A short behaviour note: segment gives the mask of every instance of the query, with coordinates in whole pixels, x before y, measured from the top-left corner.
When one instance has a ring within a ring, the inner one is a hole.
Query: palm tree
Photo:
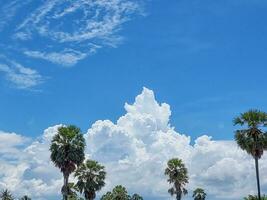
[[[167,168],[165,170],[165,175],[168,176],[168,180],[167,180],[169,184],[173,184],[171,188],[167,191],[172,195],[170,196],[176,195],[176,200],[181,200],[182,196],[182,195],[186,195],[188,193],[186,189],[185,190],[185,186],[188,182],[188,174],[187,169],[181,160],[177,158],[172,158],[174,159],[169,160],[167,164]]]
[[[5,189],[7,190],[3,190],[0,194],[0,199],[3,200],[14,200],[14,198],[9,190]]]
[[[249,195],[249,196],[244,198],[244,200],[259,200],[258,197],[258,196]],[[265,196],[261,196],[261,200],[267,200],[267,196],[263,195]]]
[[[108,192],[100,198],[102,199],[100,200],[129,200],[130,198],[130,196],[129,196],[127,191],[126,188],[120,185],[116,186],[112,191],[113,192]]]
[[[235,139],[237,143],[241,149],[246,151],[246,152],[254,157],[255,163],[256,175],[257,183],[258,195],[258,199],[260,200],[261,197],[260,188],[259,172],[258,161],[261,157],[263,155],[263,151],[267,148],[267,137],[266,133],[261,130],[261,128],[267,125],[267,113],[259,111],[260,110],[249,110],[249,111],[241,114],[233,120],[234,124],[235,125],[246,126],[246,129],[238,130],[236,130],[235,135]]]
[[[19,199],[22,200],[31,200],[31,198],[26,195],[21,198]]]
[[[193,200],[205,200],[207,195],[204,190],[205,189],[199,188],[195,189],[193,192],[193,196],[191,196],[195,199]]]
[[[143,200],[143,196],[142,198],[141,196],[137,194],[133,194],[133,195],[130,200]]]
[[[77,177],[78,181],[76,185],[77,188],[80,193],[83,193],[86,200],[91,200],[95,199],[96,195],[96,192],[100,190],[105,184],[105,178],[106,176],[105,167],[101,165],[96,161],[91,160],[87,160],[87,161],[80,165],[76,171],[75,173],[75,177]]]
[[[64,182],[62,189],[63,200],[67,200],[69,192],[68,182],[69,176],[83,161],[85,156],[84,152],[85,146],[85,140],[82,135],[79,128],[75,127],[77,126],[72,126],[62,127],[58,128],[58,133],[53,137],[52,142],[50,147],[51,155],[51,160],[54,162],[55,166],[59,168],[63,174]]]
[[[126,188],[120,185],[119,185],[115,187],[112,192],[113,196],[113,199],[120,200],[129,200],[130,196],[129,196],[127,191]]]

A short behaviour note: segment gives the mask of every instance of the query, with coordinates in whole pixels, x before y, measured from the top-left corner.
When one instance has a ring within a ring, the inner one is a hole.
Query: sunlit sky
[[[75,124],[85,133],[96,120],[110,120],[114,123],[127,112],[124,107],[125,103],[132,104],[145,87],[154,92],[158,103],[167,103],[171,109],[170,125],[178,132],[192,137],[191,143],[200,136],[206,134],[217,140],[232,140],[234,133],[232,119],[240,113],[252,108],[257,108],[267,112],[267,67],[267,28],[266,24],[267,14],[267,2],[263,0],[150,0],[135,0],[90,1],[26,0],[22,2],[18,0],[1,0],[0,15],[0,130],[7,132],[14,132],[30,138],[38,138],[46,128],[58,124]]]
[[[82,30],[86,22],[80,21],[80,13],[73,14],[57,21],[51,16],[66,5],[61,5],[40,19],[30,19],[29,12],[36,10],[37,3],[21,3],[16,7],[8,7],[8,0],[4,1],[9,9],[1,13],[0,17],[2,25],[0,43],[1,64],[5,64],[7,59],[30,69],[37,73],[34,77],[24,76],[13,78],[11,74],[2,69],[1,74],[0,94],[1,104],[0,126],[2,130],[13,131],[27,135],[36,136],[47,126],[59,123],[75,124],[85,130],[90,124],[99,119],[108,119],[115,120],[124,113],[123,106],[125,102],[133,102],[135,96],[141,92],[143,85],[153,90],[160,101],[169,103],[172,109],[172,115],[171,120],[179,132],[187,133],[194,137],[207,133],[218,139],[229,139],[233,137],[232,118],[237,114],[251,108],[265,109],[267,97],[266,92],[266,60],[267,45],[266,32],[266,9],[267,5],[265,1],[243,1],[239,0],[213,1],[159,0],[138,2],[139,4],[130,9],[119,14],[118,20],[111,29],[101,30],[90,38],[84,39],[78,38],[74,41],[64,41],[60,42],[58,38],[50,39],[58,32],[73,34],[78,31],[76,27],[78,23],[81,32],[94,30]],[[67,62],[69,51],[74,58],[78,57],[77,62]],[[41,52],[49,58],[45,59],[38,57],[36,52]],[[42,33],[38,30],[47,25],[49,29]],[[92,45],[100,46],[93,53],[87,53],[93,49]],[[19,38],[17,33],[24,33],[28,38]],[[79,60],[79,54],[74,52],[89,54]],[[49,57],[49,53],[58,53],[58,59],[56,54]],[[110,16],[104,12],[102,15]],[[10,64],[10,69],[15,68]],[[27,24],[20,28],[23,23]]]

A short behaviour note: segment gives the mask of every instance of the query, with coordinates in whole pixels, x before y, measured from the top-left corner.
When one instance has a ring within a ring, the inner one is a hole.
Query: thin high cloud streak
[[[12,53],[15,54],[19,53],[31,59],[42,59],[61,66],[69,67],[75,65],[81,60],[97,52],[99,49],[107,47],[116,47],[122,42],[123,38],[118,33],[126,21],[130,20],[133,15],[142,13],[140,4],[136,1],[128,0],[75,0],[66,1],[56,0],[40,1],[37,6],[33,0],[28,0],[22,3],[16,0],[4,2],[0,8],[1,13],[0,16],[0,32],[11,29],[10,33],[6,34],[8,38],[0,41],[0,45],[7,46],[14,46]],[[15,27],[9,26],[9,22],[15,23]],[[22,13],[27,9],[29,13]],[[29,88],[36,85],[28,85]],[[11,48],[5,50],[9,52]],[[8,39],[8,45],[6,42]],[[24,86],[22,88],[28,88]]]
[[[11,84],[13,86],[19,89],[27,89],[32,88],[40,84],[44,81],[44,77],[43,77],[35,70],[28,67],[23,66],[20,64],[12,60],[7,59],[5,56],[0,56],[0,72],[4,73],[5,75],[6,80],[8,80]]]
[[[168,184],[164,175],[164,170],[169,159],[175,157],[182,158],[189,170],[190,180],[188,187],[190,194],[184,199],[191,199],[192,190],[198,187],[203,187],[208,193],[208,200],[239,200],[246,195],[255,193],[256,186],[253,159],[237,147],[234,141],[214,141],[211,137],[204,135],[198,138],[192,143],[189,136],[178,133],[170,123],[171,111],[170,106],[165,103],[160,104],[156,100],[152,90],[144,88],[141,94],[137,96],[133,104],[125,104],[126,113],[115,122],[108,120],[100,120],[95,122],[84,135],[87,143],[86,154],[87,158],[95,159],[105,165],[107,172],[106,186],[98,196],[109,190],[119,183],[126,186],[131,193],[138,193],[150,199],[166,200],[171,198],[167,192]],[[8,188],[19,196],[26,194],[37,200],[46,199],[60,199],[60,190],[63,180],[59,171],[50,161],[49,145],[61,124],[46,129],[39,139],[35,140],[23,137],[19,134],[0,132],[0,189]],[[265,154],[260,161],[260,172],[267,171],[267,158]],[[267,191],[267,175],[262,172],[261,177],[263,193]]]

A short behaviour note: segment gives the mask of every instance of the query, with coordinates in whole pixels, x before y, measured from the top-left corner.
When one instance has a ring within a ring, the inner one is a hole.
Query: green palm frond
[[[169,160],[167,164],[167,168],[165,170],[165,175],[169,177],[168,178],[167,180],[169,184],[172,184],[172,187],[167,191],[172,195],[170,196],[176,195],[177,199],[181,198],[182,195],[186,195],[187,193],[187,191],[185,187],[188,182],[189,176],[188,178],[188,173],[187,169],[181,160],[177,158],[172,158],[174,159]]]
[[[101,165],[96,161],[92,160],[86,160],[85,162],[78,167],[76,171],[74,176],[78,179],[77,183],[75,185],[79,192],[84,194],[86,199],[94,199],[97,191],[101,190],[102,186],[103,188],[105,184],[106,171],[105,173],[105,167]]]
[[[242,113],[241,112],[240,116],[234,119],[234,125],[246,126],[246,129],[236,130],[235,135],[235,139],[238,145],[241,149],[246,151],[246,152],[254,157],[258,157],[259,158],[263,155],[263,151],[267,149],[267,136],[266,132],[261,129],[262,128],[266,126],[267,122],[267,113],[259,111],[260,110],[249,110],[248,112]]]
[[[204,190],[205,189],[199,188],[195,189],[193,192],[193,196],[191,196],[195,199],[193,200],[205,200],[207,195]]]

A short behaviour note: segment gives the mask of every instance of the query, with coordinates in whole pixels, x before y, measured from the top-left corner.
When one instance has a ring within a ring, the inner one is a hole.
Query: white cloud
[[[234,141],[215,141],[210,137],[205,135],[198,138],[192,143],[190,137],[179,133],[171,126],[169,121],[171,114],[170,106],[166,103],[160,104],[155,100],[154,93],[150,90],[144,88],[142,94],[138,95],[132,105],[125,103],[126,114],[118,119],[115,124],[109,120],[100,120],[95,122],[89,129],[85,135],[87,143],[86,155],[97,160],[105,165],[108,173],[105,187],[102,192],[107,191],[117,184],[122,184],[126,186],[131,193],[136,192],[153,199],[171,199],[167,192],[168,186],[163,173],[168,159],[175,157],[182,158],[189,170],[190,176],[190,181],[188,188],[190,192],[197,187],[201,187],[205,188],[208,194],[208,199],[217,200],[229,199],[232,200],[238,200],[242,197],[250,193],[255,193],[256,187],[254,167],[254,162],[248,155],[237,147]],[[22,147],[17,145],[22,140],[23,136],[0,132],[0,138],[13,138],[10,146],[21,152],[18,157],[11,159],[1,158],[0,183],[0,189],[8,187],[19,195],[26,193],[31,195],[35,199],[57,199],[61,187],[62,179],[58,169],[54,167],[49,158],[49,146],[51,138],[57,131],[58,126],[48,128],[40,138],[29,145]],[[260,166],[262,186],[263,191],[267,193],[267,175],[264,173],[267,169],[267,157],[265,154],[260,162]],[[0,146],[4,145],[0,139]],[[5,153],[12,155],[12,151]],[[192,199],[189,195],[186,199]]]
[[[74,65],[80,60],[90,55],[98,49],[104,46],[109,46],[116,47],[121,40],[121,36],[117,35],[118,30],[120,30],[122,24],[129,20],[131,15],[140,11],[140,7],[137,1],[123,0],[98,0],[94,1],[90,0],[67,1],[55,0],[49,0],[40,5],[18,26],[14,38],[20,39],[24,41],[34,39],[40,37],[48,43],[51,48],[46,48],[46,46],[41,47],[42,50],[31,50],[24,52],[27,55],[32,57],[44,59],[55,63],[67,66]],[[57,49],[57,51],[51,50],[52,49]]]
[[[87,55],[87,54],[79,52],[69,51],[71,52],[62,51],[64,52],[56,52],[48,53],[36,51],[25,51],[24,54],[31,57],[44,59],[54,63],[63,65],[64,66],[71,66],[76,64],[79,60],[84,59]]]
[[[4,57],[0,55],[0,72],[4,73],[7,80],[12,83],[13,86],[20,89],[30,89],[42,83],[44,79],[36,70],[26,67],[25,67],[18,63],[14,61],[9,60]]]

